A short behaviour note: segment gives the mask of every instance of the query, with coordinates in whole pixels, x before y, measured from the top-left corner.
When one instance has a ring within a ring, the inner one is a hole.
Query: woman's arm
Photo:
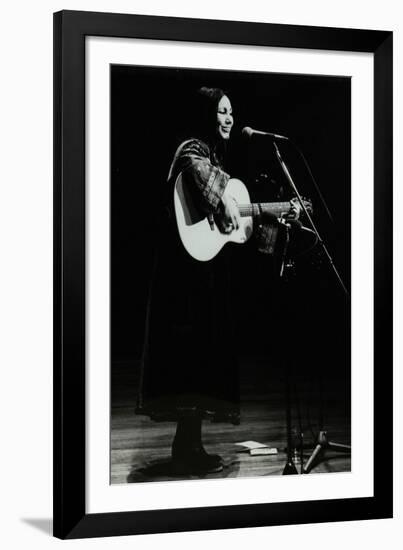
[[[230,177],[226,172],[219,167],[212,164],[210,160],[210,152],[208,146],[199,140],[193,139],[181,145],[175,156],[170,172],[170,176],[178,174],[182,172],[186,182],[190,188],[194,189],[198,202],[203,210],[209,215],[218,215],[222,231],[230,232],[239,227],[239,215],[238,208],[235,201],[225,190]]]
[[[219,167],[212,164],[210,160],[210,152],[208,146],[199,140],[193,139],[184,143],[178,150],[175,157],[171,171],[175,173],[175,178],[181,171],[186,181],[195,191],[199,199],[200,204],[206,212],[215,212],[218,208],[220,201],[230,177],[226,172]]]

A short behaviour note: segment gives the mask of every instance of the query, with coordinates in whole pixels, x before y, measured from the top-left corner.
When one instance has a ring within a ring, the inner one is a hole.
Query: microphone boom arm
[[[277,157],[284,173],[292,188],[315,234],[321,247],[325,254],[343,290],[347,297],[349,297],[349,293],[339,273],[327,248],[317,229],[315,224],[305,205],[299,192],[296,186],[284,161],[281,156],[279,149],[275,141],[273,143]]]

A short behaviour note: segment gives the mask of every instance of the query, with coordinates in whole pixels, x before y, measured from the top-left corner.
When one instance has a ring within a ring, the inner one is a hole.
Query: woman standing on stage
[[[231,247],[226,247],[214,258],[207,262],[196,261],[186,252],[179,238],[173,206],[173,186],[180,173],[192,197],[202,212],[217,223],[218,230],[228,233],[238,228],[240,219],[236,201],[225,191],[230,175],[224,170],[227,148],[234,122],[231,101],[221,89],[203,87],[198,91],[189,116],[189,137],[176,150],[169,172],[165,207],[160,226],[158,249],[155,261],[147,310],[146,333],[142,361],[142,373],[137,412],[158,421],[171,420],[177,423],[176,432],[172,445],[173,466],[179,474],[201,474],[221,471],[224,465],[220,456],[208,454],[202,444],[202,420],[208,419],[218,422],[239,423],[239,382],[235,343],[232,327],[237,322],[234,297],[231,293],[230,262]]]

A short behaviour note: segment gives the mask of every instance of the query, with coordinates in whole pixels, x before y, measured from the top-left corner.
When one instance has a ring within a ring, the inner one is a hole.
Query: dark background
[[[111,325],[112,361],[133,361],[141,356],[148,288],[156,239],[161,199],[166,189],[166,178],[175,151],[181,140],[191,137],[185,133],[193,117],[192,96],[200,86],[220,87],[227,92],[234,110],[234,125],[229,146],[227,172],[247,183],[252,199],[265,200],[265,187],[255,183],[256,176],[263,171],[278,180],[283,178],[270,141],[248,141],[240,135],[244,125],[288,136],[303,152],[332,214],[334,224],[330,221],[295,149],[283,141],[279,145],[299,191],[313,200],[316,223],[348,288],[350,283],[350,78],[338,77],[127,66],[111,66]],[[338,282],[317,249],[302,260],[296,280],[281,293],[274,291],[266,270],[267,258],[248,245],[232,245],[234,261],[234,298],[238,303],[239,328],[238,349],[241,354],[261,354],[276,344],[275,338],[270,338],[272,327],[281,323],[292,326],[293,330],[276,326],[276,330],[290,335],[289,347],[305,348],[298,355],[303,366],[307,359],[314,365],[338,370],[341,380],[349,381],[350,357],[350,309]],[[279,312],[286,309],[290,312],[277,321]],[[298,338],[294,337],[295,326]]]

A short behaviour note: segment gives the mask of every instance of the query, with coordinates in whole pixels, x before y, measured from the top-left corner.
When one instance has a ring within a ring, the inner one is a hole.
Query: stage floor
[[[265,358],[242,357],[240,375],[241,397],[241,425],[235,426],[230,424],[203,422],[203,442],[207,451],[221,455],[224,462],[223,472],[201,476],[181,476],[171,472],[170,453],[176,425],[172,422],[156,422],[134,413],[138,380],[138,366],[133,362],[115,362],[112,367],[111,418],[111,484],[118,484],[174,480],[255,477],[282,474],[286,461],[286,444],[285,377],[282,371]],[[327,373],[323,381],[324,425],[330,441],[350,445],[350,392],[348,382],[337,373]],[[304,450],[304,463],[308,459],[316,442],[319,427],[318,420],[320,397],[318,378],[300,374],[293,377],[291,387],[296,389],[298,393],[305,444],[309,447]],[[351,469],[350,454],[326,449],[324,460],[314,466],[310,474],[345,472]],[[241,447],[235,444],[246,440],[253,440],[278,450],[277,455],[252,456],[247,452],[240,452]],[[298,429],[297,408],[294,401],[292,427]],[[300,465],[297,461],[296,465],[299,471]]]

